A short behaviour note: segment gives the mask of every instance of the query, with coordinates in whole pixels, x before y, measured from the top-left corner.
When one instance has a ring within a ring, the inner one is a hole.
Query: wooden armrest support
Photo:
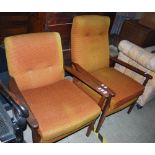
[[[87,75],[77,71],[73,68],[65,66],[65,68],[64,66],[65,70],[71,74],[84,83],[89,87],[91,88],[98,93],[103,96],[107,98],[107,96],[108,98],[110,94],[109,94],[107,90],[102,88],[100,84],[99,86],[94,80],[93,82],[89,75]]]
[[[36,129],[40,126],[39,125],[31,110],[26,102],[19,89],[16,83],[16,82],[13,77],[10,77],[9,84],[9,89],[8,93],[16,102],[17,103],[23,105],[28,109],[29,113],[29,118],[28,116],[27,121],[31,129]]]
[[[88,72],[84,69],[78,64],[73,62],[74,63],[72,63],[77,71],[85,75],[85,76],[89,76],[90,79],[99,85],[99,86],[107,91],[108,91],[108,92],[112,97],[116,95],[116,93],[107,86],[97,79],[92,75],[90,75],[92,74]]]
[[[110,57],[111,60],[125,67],[126,67],[131,70],[147,78],[148,80],[153,78],[151,75],[133,66],[119,59],[112,57]]]

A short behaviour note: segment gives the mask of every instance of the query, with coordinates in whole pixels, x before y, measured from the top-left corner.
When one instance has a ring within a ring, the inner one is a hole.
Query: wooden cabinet
[[[121,30],[120,35],[120,40],[124,40],[122,39],[128,40],[142,47],[144,47],[151,46],[155,44],[155,13],[153,12],[146,12],[148,13],[144,13],[140,20],[129,20],[125,21]]]
[[[125,21],[122,27],[120,34],[120,40],[128,40],[142,47],[146,47],[149,46],[154,45],[155,41],[155,30],[151,29],[150,28],[145,26],[141,24],[136,21],[128,20],[130,21]]]
[[[3,42],[4,37],[12,35],[20,34],[24,33],[28,33],[29,14],[31,13],[17,13],[13,12],[15,13],[0,13],[0,44],[4,43]]]

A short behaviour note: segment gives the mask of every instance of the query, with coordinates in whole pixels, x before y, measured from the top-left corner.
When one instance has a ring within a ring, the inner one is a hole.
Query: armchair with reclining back
[[[128,113],[130,113],[136,102],[138,98],[144,91],[144,86],[152,76],[120,60],[109,56],[109,48],[108,33],[110,22],[110,18],[105,16],[89,15],[82,16],[78,16],[74,17],[72,26],[71,37],[71,54],[73,65],[73,69],[88,76],[93,81],[94,81],[100,85],[100,88],[97,89],[101,90],[104,94],[108,93],[107,96],[102,97],[91,89],[82,83],[76,80],[76,84],[82,87],[84,91],[96,101],[99,102],[99,101],[103,102],[102,109],[101,107],[102,113],[97,126],[96,132],[100,132],[99,131],[106,117],[127,107],[130,106]],[[125,66],[129,69],[145,77],[143,85],[137,82],[124,74],[109,66],[109,61],[110,59],[116,63]],[[106,90],[102,90],[103,87]],[[94,129],[93,125],[91,129]]]

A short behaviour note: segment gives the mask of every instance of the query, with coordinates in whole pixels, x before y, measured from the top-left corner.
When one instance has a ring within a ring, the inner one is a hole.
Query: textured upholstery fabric
[[[122,40],[119,44],[119,50],[120,50],[118,58],[136,67],[153,76],[153,79],[148,81],[147,86],[146,84],[145,89],[143,95],[140,96],[137,102],[139,103],[139,105],[143,106],[153,98],[155,97],[155,54],[151,53],[140,47],[126,40]],[[132,71],[131,71],[124,67],[116,63],[115,68],[116,69],[125,74],[129,76],[133,79],[139,82],[139,83],[143,83],[144,79],[144,77]]]
[[[71,44],[72,54],[71,52],[72,61],[79,64],[83,67],[88,71],[94,71],[94,70],[109,66],[109,50],[108,33],[110,22],[109,17],[103,16],[91,15],[84,15],[82,16],[78,16],[74,17],[73,22],[71,33]]]
[[[38,131],[41,137],[41,142],[48,142],[58,140],[79,129],[89,124],[99,116],[101,110],[94,100],[93,100],[72,82],[64,79],[63,61],[62,54],[62,50],[60,37],[58,33],[47,33],[39,33],[20,35],[6,38],[5,43],[7,54],[7,59],[9,70],[9,74],[14,77],[17,84],[26,101],[38,122],[39,126]]]
[[[105,84],[114,91],[116,92],[116,96],[112,98],[112,100],[110,106],[109,113],[113,113],[113,111],[120,107],[125,107],[130,104],[138,98],[137,96],[141,94],[143,91],[144,87],[129,77],[121,73],[113,68],[105,68],[103,69],[97,70],[91,73],[93,76]],[[83,84],[80,85],[85,89],[85,90],[95,101],[99,101],[99,100],[101,96]],[[132,102],[129,101],[133,100],[132,101]],[[125,104],[126,106],[123,105]]]
[[[146,52],[145,49],[142,48],[126,40],[122,40],[119,44],[119,50],[125,55],[136,62],[140,65],[148,69],[149,70],[154,71],[155,73],[155,54],[149,53],[151,52]]]
[[[80,16],[74,17],[73,22],[71,36],[71,44],[72,46],[71,51],[72,61],[79,64],[81,66],[86,70],[88,71],[95,77],[101,81],[116,93],[116,96],[112,98],[112,100],[110,106],[109,113],[112,113],[123,107],[125,108],[126,107],[133,103],[138,97],[136,97],[143,93],[144,88],[142,85],[123,74],[114,69],[110,68],[109,67],[109,50],[108,33],[110,21],[108,17],[104,16],[97,16],[90,15],[86,16]],[[94,99],[99,102],[100,95],[99,95],[94,91],[83,84],[79,82],[78,84],[82,86],[84,90],[85,91]]]
[[[5,39],[5,43],[6,53],[8,65],[9,74],[14,77],[17,82],[20,89],[23,90],[34,88],[35,88],[53,83],[64,78],[63,63],[61,41],[60,37],[58,33],[54,33],[49,32],[45,33],[36,33],[20,35],[8,37]]]
[[[133,80],[129,77],[121,73],[113,68],[103,68],[105,69],[101,69],[94,72],[92,72],[92,75],[101,81],[105,84],[115,92],[116,92],[116,96],[114,98],[113,96],[111,107],[112,105],[112,109],[114,108],[118,108],[118,107],[134,98],[141,94],[143,91],[144,87],[137,82]]]
[[[50,85],[46,86],[23,91],[22,93],[33,112],[39,123],[39,131],[42,137],[42,141],[44,142],[49,141],[49,140],[65,134],[70,132],[88,123],[96,118],[100,113],[100,109],[96,103],[82,91],[76,85],[71,82],[73,81],[66,80],[62,80]]]

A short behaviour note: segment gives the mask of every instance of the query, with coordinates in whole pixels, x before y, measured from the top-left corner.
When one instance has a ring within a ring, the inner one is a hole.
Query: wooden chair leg
[[[135,101],[129,108],[127,113],[130,114],[133,108],[136,103]]]
[[[100,128],[101,128],[103,123],[105,119],[107,110],[109,109],[112,96],[111,95],[106,99],[104,109],[103,107],[102,113],[100,117],[99,122],[97,126],[96,132],[99,132]]]
[[[86,136],[89,137],[92,130],[93,130],[95,122],[97,121],[95,119],[89,126],[87,130]]]
[[[100,132],[99,131],[104,121],[106,116],[105,115],[103,112],[99,120],[99,122],[97,126],[96,132]]]
[[[37,131],[33,129],[32,130],[32,137],[33,143],[39,143],[41,138]]]

